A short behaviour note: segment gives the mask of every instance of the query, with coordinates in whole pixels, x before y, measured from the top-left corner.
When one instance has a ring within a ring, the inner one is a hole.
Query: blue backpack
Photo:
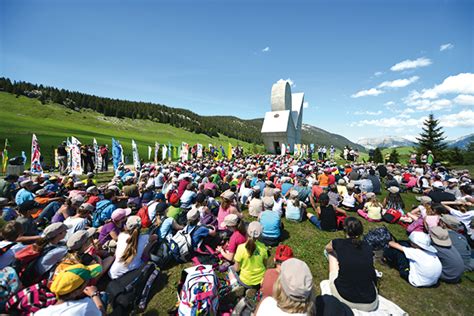
[[[111,201],[107,200],[103,203],[98,207],[97,206],[94,212],[92,220],[92,226],[96,228],[100,227],[101,225],[105,224],[105,221],[110,218],[105,213],[106,209],[113,204]]]

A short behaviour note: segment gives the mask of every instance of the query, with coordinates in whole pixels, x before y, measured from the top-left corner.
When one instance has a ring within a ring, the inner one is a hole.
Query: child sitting
[[[363,209],[358,210],[357,213],[362,217],[367,220],[371,222],[377,222],[381,221],[382,217],[382,208],[383,208],[382,204],[378,201],[376,196],[375,193],[370,192],[366,194],[367,201],[364,206]]]
[[[337,208],[329,204],[329,197],[326,193],[321,194],[319,199],[320,205],[316,209],[318,216],[307,212],[307,216],[310,222],[318,228],[325,231],[337,231],[337,213],[345,217],[347,213],[343,209]]]

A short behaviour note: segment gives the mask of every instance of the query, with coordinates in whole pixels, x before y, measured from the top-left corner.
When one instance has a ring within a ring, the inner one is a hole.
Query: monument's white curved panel
[[[282,80],[274,84],[273,83],[271,97],[272,111],[277,111],[292,110],[292,103],[291,90],[290,86],[288,82]]]

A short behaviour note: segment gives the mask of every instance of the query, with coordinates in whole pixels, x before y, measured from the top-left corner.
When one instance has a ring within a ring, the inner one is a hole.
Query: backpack
[[[136,313],[140,313],[145,310],[149,300],[152,287],[160,273],[159,268],[152,262],[148,262],[141,268],[128,272],[117,279],[110,281],[105,291],[109,294],[109,301],[112,307],[113,311],[110,315],[128,315]]]
[[[147,228],[151,226],[152,224],[152,222],[149,217],[148,212],[148,205],[143,205],[139,210],[137,214],[137,216],[139,216],[141,220],[142,228]]]
[[[54,248],[56,246],[49,246],[45,248],[41,251],[35,249],[34,245],[30,244],[22,249],[15,253],[15,260],[13,265],[23,285],[24,286],[28,286],[40,281],[42,276],[37,273],[36,269],[36,264],[41,256],[42,256]]]
[[[380,226],[382,227],[378,227],[371,230],[365,235],[363,239],[371,246],[373,250],[377,251],[378,250],[383,250],[383,249],[388,247],[388,242],[392,240],[391,234],[389,230],[384,226]]]
[[[102,216],[103,211],[113,203],[110,200],[109,203],[103,203],[100,208],[96,208],[92,218],[92,226],[96,228],[97,228],[104,224],[106,219],[103,219]]]
[[[342,230],[344,227],[344,222],[347,217],[346,215],[342,214],[336,214],[336,226],[338,230]]]
[[[402,214],[401,213],[400,211],[393,209],[388,209],[382,217],[383,220],[388,223],[396,223],[400,219]]]
[[[199,315],[206,315],[213,316],[218,315],[219,303],[219,296],[218,292],[219,288],[219,284],[217,276],[211,266],[205,265],[199,265],[201,266],[191,267],[184,270],[181,277],[184,281],[178,290],[179,294],[179,299],[178,316]]]
[[[22,314],[20,315],[33,314],[39,310],[55,304],[57,302],[56,295],[50,291],[48,287],[47,288],[48,279],[44,279],[38,283],[25,288],[18,292],[14,296],[10,297],[6,304],[5,311],[12,314],[17,313]]]
[[[179,263],[183,263],[189,261],[190,258],[193,251],[192,246],[192,235],[198,226],[195,226],[188,232],[189,226],[185,226],[182,230],[178,231],[170,240],[170,249],[173,256],[175,260]]]

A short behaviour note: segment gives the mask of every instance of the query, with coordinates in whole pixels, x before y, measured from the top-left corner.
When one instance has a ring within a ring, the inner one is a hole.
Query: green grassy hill
[[[62,105],[54,104],[42,104],[38,100],[22,96],[16,97],[11,93],[0,92],[0,147],[3,151],[4,138],[8,138],[10,146],[10,157],[18,155],[24,150],[28,158],[31,150],[31,143],[32,133],[36,134],[39,140],[42,154],[45,158],[45,162],[49,164],[53,156],[54,148],[67,137],[74,136],[85,144],[91,144],[95,136],[99,144],[111,144],[111,138],[113,137],[119,140],[124,148],[124,154],[129,155],[131,160],[131,140],[133,139],[137,142],[141,158],[146,160],[148,153],[147,145],[154,146],[155,141],[165,144],[179,145],[183,141],[193,145],[199,143],[206,146],[210,143],[214,145],[224,145],[227,151],[228,142],[234,145],[241,144],[246,151],[263,150],[263,147],[241,141],[221,135],[212,138],[203,134],[196,134],[168,125],[145,120],[124,118],[108,117],[88,109],[77,111],[72,110]]]

